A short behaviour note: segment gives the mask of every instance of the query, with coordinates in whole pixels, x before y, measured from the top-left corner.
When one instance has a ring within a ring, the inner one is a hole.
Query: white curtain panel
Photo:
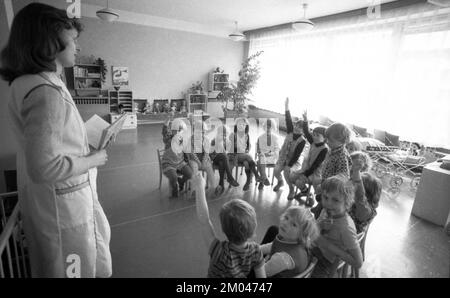
[[[300,116],[306,108],[311,119],[316,119],[320,116],[326,116],[333,120],[373,129],[384,130],[400,136],[401,140],[417,141],[429,146],[450,148],[450,8],[441,8],[428,4],[419,4],[386,11],[381,9],[379,18],[370,18],[366,15],[318,23],[313,31],[305,33],[293,32],[287,29],[250,35],[249,55],[261,50],[265,53],[260,57],[261,65],[261,77],[253,93],[253,99],[259,107],[283,113],[284,105],[280,104],[286,96],[290,96],[293,115]]]

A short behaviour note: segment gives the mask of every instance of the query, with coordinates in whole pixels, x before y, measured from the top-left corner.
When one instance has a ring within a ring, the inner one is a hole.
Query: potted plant
[[[107,68],[106,64],[104,60],[100,58],[99,58],[94,62],[101,67],[101,77],[102,83],[105,83],[106,79]]]
[[[203,83],[202,81],[198,81],[195,83],[193,83],[189,90],[190,94],[201,94],[203,91]]]
[[[236,84],[232,84],[228,87],[224,87],[217,98],[222,101],[222,110],[223,108],[225,118],[230,117],[237,118],[243,116],[247,116],[247,109],[248,95],[250,95],[252,90],[255,86],[260,76],[260,69],[259,62],[256,58],[264,52],[260,51],[250,56],[242,63],[242,67],[238,74],[239,75],[239,79]],[[232,109],[228,108],[229,103],[233,103]]]

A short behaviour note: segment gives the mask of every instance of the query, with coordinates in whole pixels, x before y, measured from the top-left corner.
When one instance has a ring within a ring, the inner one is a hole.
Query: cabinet
[[[102,66],[94,64],[75,64],[73,67],[66,69],[66,80],[68,89],[74,90],[76,96],[97,96],[101,93],[102,83]]]
[[[129,113],[133,112],[133,95],[131,90],[110,90],[109,89],[108,94],[110,109],[110,113],[114,113],[119,114],[123,112],[129,112]]]
[[[229,85],[229,74],[223,73],[210,73],[209,78],[209,91],[222,91],[224,87],[228,87]]]
[[[199,94],[187,94],[186,97],[187,109],[188,113],[194,113],[195,110],[201,110],[205,112],[207,112],[207,108],[208,98],[206,94],[201,93]]]
[[[137,117],[135,113],[127,113],[126,116],[126,118],[122,127],[122,129],[136,129],[137,127]],[[122,114],[110,114],[110,123],[114,123],[121,115]]]

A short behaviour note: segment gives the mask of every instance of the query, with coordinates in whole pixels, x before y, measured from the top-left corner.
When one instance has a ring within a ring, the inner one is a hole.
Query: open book
[[[89,145],[98,150],[105,149],[111,141],[109,140],[114,140],[116,136],[122,128],[123,125],[126,118],[126,114],[121,115],[115,122],[110,125],[107,121],[104,120],[96,114],[86,121],[85,125],[88,137]]]

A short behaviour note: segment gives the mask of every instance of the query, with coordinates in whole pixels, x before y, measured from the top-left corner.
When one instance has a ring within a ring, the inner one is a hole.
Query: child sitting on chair
[[[312,277],[333,277],[338,264],[341,260],[356,268],[362,267],[362,253],[357,238],[356,228],[354,223],[348,212],[353,203],[354,189],[352,183],[343,175],[338,175],[327,178],[322,184],[322,199],[323,209],[318,219],[318,224],[321,231],[321,234],[314,244],[312,252],[317,258],[318,262],[313,272]]]
[[[292,173],[290,177],[290,181],[295,181],[295,185],[301,190],[300,194],[296,195],[296,199],[299,200],[301,196],[305,195],[308,191],[307,185],[313,185],[314,189],[317,190],[322,180],[322,176],[321,174],[323,162],[325,159],[328,152],[328,147],[325,142],[325,134],[326,128],[321,126],[314,128],[311,136],[308,123],[307,112],[305,111],[303,115],[303,132],[310,145],[308,155],[302,164],[302,167],[300,171]],[[310,207],[314,205],[314,200],[311,195],[307,197],[306,205]]]
[[[305,146],[306,142],[302,134],[302,128],[303,124],[301,120],[298,121],[293,125],[289,109],[289,98],[286,98],[285,105],[285,112],[287,135],[280,151],[279,157],[274,170],[274,175],[278,181],[277,185],[272,189],[276,192],[284,185],[282,176],[280,172],[284,172],[284,176],[289,188],[288,200],[292,200],[294,197],[294,186],[290,179],[290,173],[293,171],[299,170],[301,166],[299,160],[301,154]]]
[[[227,175],[227,180],[230,185],[234,187],[239,186],[239,183],[233,178],[232,171],[232,166],[229,161],[227,153],[231,148],[231,144],[229,140],[227,131],[226,126],[223,125],[219,127],[218,126],[215,138],[211,142],[211,150],[210,157],[213,162],[213,165],[217,167],[219,171],[219,184],[215,190],[215,195],[219,195],[223,193],[224,189],[224,180],[225,172]]]
[[[188,142],[190,146],[190,153],[187,154],[190,162],[196,162],[198,169],[206,172],[210,189],[213,189],[215,182],[215,177],[213,168],[213,164],[211,160],[209,155],[211,142],[205,134],[208,128],[204,121],[199,120],[195,122],[193,128],[194,132],[191,136]]]
[[[373,219],[377,214],[376,210],[382,193],[382,184],[380,180],[369,172],[365,172],[370,168],[371,161],[369,156],[363,152],[355,152],[351,155],[352,159],[351,179],[355,189],[354,197],[355,201],[349,212],[350,215],[354,221],[356,227],[357,233],[364,232]]]
[[[350,140],[351,132],[348,127],[341,123],[335,123],[326,129],[325,135],[330,151],[325,160],[323,165],[322,176],[322,181],[330,177],[341,174],[350,179],[351,160],[345,146]],[[319,204],[310,210],[315,214],[316,218],[319,216],[322,206],[320,202],[321,194],[321,189],[320,185],[316,191],[316,199]]]
[[[261,249],[266,258],[265,269],[267,277],[293,277],[303,272],[308,266],[311,260],[309,253],[312,244],[319,235],[319,230],[314,217],[308,209],[300,206],[291,206],[281,215],[279,226],[271,226],[267,231],[262,242]]]
[[[187,163],[187,157],[183,152],[183,138],[182,133],[187,129],[185,123],[179,118],[177,119],[168,121],[163,127],[163,140],[165,144],[165,150],[161,160],[163,174],[168,178],[172,193],[172,197],[178,197],[178,192],[184,188],[184,183],[191,178],[192,174],[191,169]]]
[[[257,141],[257,166],[260,176],[261,181],[257,189],[263,189],[264,185],[268,186],[270,183],[267,177],[266,172],[266,165],[270,164],[274,165],[278,159],[280,148],[279,137],[277,133],[277,122],[271,118],[264,122],[263,123],[263,128],[265,132],[260,136]]]
[[[251,146],[249,131],[250,127],[249,123],[246,118],[237,118],[234,127],[234,132],[230,134],[229,138],[232,145],[233,149],[232,153],[230,153],[230,158],[235,166],[242,165],[245,167],[246,178],[246,182],[243,188],[244,191],[247,191],[252,180],[252,173],[255,177],[257,182],[260,180],[255,161],[253,159],[249,154]]]
[[[228,240],[222,241],[218,240],[214,227],[211,222],[205,195],[204,185],[205,183],[204,179],[194,166],[194,171],[193,184],[195,189],[196,199],[196,207],[198,219],[201,225],[202,233],[203,238],[207,247],[210,258],[208,273],[208,278],[246,278],[252,270],[258,278],[266,277],[264,266],[264,258],[260,247],[257,243],[248,240],[254,236],[257,224],[255,209],[245,201],[238,199],[234,199],[224,204],[220,211],[220,220],[223,232],[227,236]]]

